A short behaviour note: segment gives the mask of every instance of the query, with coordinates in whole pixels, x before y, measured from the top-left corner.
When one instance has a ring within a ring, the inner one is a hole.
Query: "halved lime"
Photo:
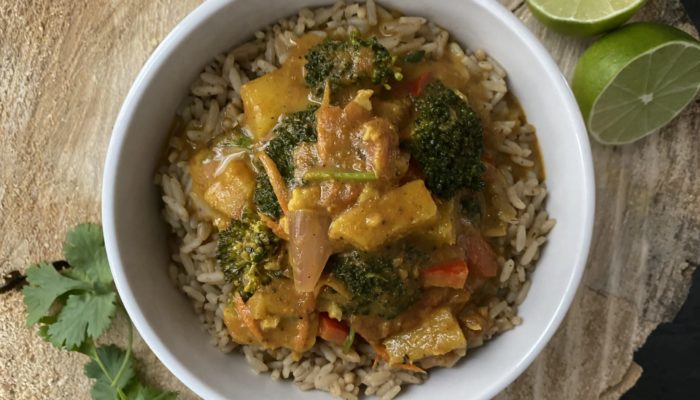
[[[624,23],[644,4],[646,0],[527,0],[528,6],[533,15],[550,28],[565,34],[577,36],[590,36],[610,30]]]
[[[696,97],[700,88],[700,43],[684,32],[672,27],[651,23],[634,23],[626,26],[602,38],[587,49],[577,64],[572,83],[572,87],[591,135],[601,143],[614,145],[633,142],[656,131],[670,122]]]

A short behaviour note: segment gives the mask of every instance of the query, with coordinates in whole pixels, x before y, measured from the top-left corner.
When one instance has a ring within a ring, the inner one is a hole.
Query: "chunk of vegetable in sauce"
[[[330,238],[345,241],[357,248],[364,250],[372,250],[380,247],[387,242],[401,237],[413,231],[427,226],[434,221],[437,215],[437,207],[430,193],[420,179],[394,189],[375,199],[368,199],[359,203],[335,219],[331,224],[329,231]]]
[[[466,348],[467,342],[458,322],[448,308],[439,308],[426,318],[418,327],[390,337],[383,341],[391,364],[403,364],[406,358],[411,363],[427,357],[446,354],[454,350]]]
[[[303,66],[305,62],[304,56],[309,48],[320,42],[322,38],[313,34],[308,34],[297,39],[297,45],[291,49],[288,58],[280,68],[264,75],[243,85],[241,89],[241,96],[245,113],[245,124],[257,140],[265,137],[276,124],[281,115],[304,110],[308,105],[309,90],[305,84],[303,76]]]
[[[415,101],[416,117],[415,126],[410,136],[408,144],[412,159],[418,162],[425,177],[426,185],[432,193],[443,199],[448,200],[463,189],[478,191],[483,187],[482,175],[485,169],[481,161],[483,149],[483,138],[482,127],[477,115],[462,97],[439,81],[433,81],[427,85],[424,91]]]
[[[325,313],[321,313],[319,319],[319,335],[322,339],[340,345],[344,344],[348,337],[349,333],[349,328],[339,321],[330,317]]]
[[[393,65],[393,59],[388,50],[378,42],[377,38],[363,39],[356,34],[343,41],[328,39],[310,49],[306,56],[307,62],[305,66],[305,80],[315,96],[319,98],[323,95],[326,85],[330,86],[331,93],[336,93],[340,89],[364,81],[374,85],[385,85],[394,74]]]
[[[270,283],[275,275],[280,276],[282,268],[277,259],[282,244],[280,239],[261,221],[257,214],[245,213],[240,220],[232,220],[227,228],[219,233],[217,251],[217,258],[219,266],[233,286],[234,291],[238,292],[246,300],[262,286]]]
[[[284,115],[276,126],[273,131],[274,136],[267,143],[264,149],[265,152],[275,164],[281,175],[288,184],[294,184],[295,176],[294,152],[297,147],[306,143],[313,143],[317,141],[316,122],[316,106],[310,106],[305,110]]]
[[[339,294],[327,296],[335,300],[343,310],[343,314],[352,315],[367,315],[385,319],[393,319],[417,300],[418,290],[418,282],[412,270],[414,266],[407,261],[395,266],[394,260],[386,254],[376,253],[368,253],[355,250],[350,252],[332,255],[327,268],[332,278],[344,287],[334,291]]]
[[[496,277],[498,270],[497,255],[491,246],[470,223],[463,224],[464,231],[459,238],[459,245],[463,248],[466,255],[469,266],[478,276],[489,278]]]
[[[256,183],[254,191],[254,201],[257,212],[265,215],[273,219],[279,219],[282,215],[282,209],[276,196],[273,187],[267,174],[262,166],[260,165],[258,174],[256,178]]]
[[[456,227],[457,218],[456,205],[456,199],[453,199],[447,202],[444,202],[438,205],[438,215],[434,224],[416,235],[427,242],[438,246],[450,246],[456,243],[457,230]]]
[[[449,261],[434,265],[421,271],[421,278],[423,282],[423,286],[430,287],[447,287],[457,289],[463,289],[468,275],[468,268],[466,262],[462,260],[451,260]]]
[[[251,315],[247,316],[242,315],[241,307],[236,307],[233,302],[224,308],[224,321],[227,328],[235,340],[240,343],[262,345],[270,348],[285,347],[300,352],[310,349],[314,345],[318,326],[318,317],[314,310],[314,298],[308,294],[297,294],[290,279],[278,279],[255,293],[245,304],[243,309]],[[255,327],[256,332],[252,332],[251,325]],[[252,321],[243,318],[251,317]]]
[[[313,292],[329,257],[332,252],[332,247],[328,237],[328,227],[330,223],[330,219],[327,214],[312,210],[289,211],[288,217],[289,233],[289,257],[292,267],[295,287],[298,292]]]
[[[233,156],[222,155],[218,156],[212,151],[208,149],[201,149],[189,160],[189,172],[193,182],[193,191],[203,199],[226,219],[230,218],[239,219],[245,209],[251,206],[256,177],[246,160],[226,158]]]

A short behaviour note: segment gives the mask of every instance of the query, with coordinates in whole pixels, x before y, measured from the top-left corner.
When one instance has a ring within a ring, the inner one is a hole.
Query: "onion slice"
[[[289,253],[292,266],[295,289],[299,292],[312,292],[318,282],[325,265],[331,254],[331,244],[328,235],[328,229],[331,221],[329,216],[321,212],[310,210],[297,210],[288,212],[289,224]]]

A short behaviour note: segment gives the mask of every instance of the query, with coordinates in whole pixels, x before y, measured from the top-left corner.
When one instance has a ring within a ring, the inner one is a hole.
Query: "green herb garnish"
[[[94,380],[91,395],[94,400],[156,400],[175,399],[177,395],[173,392],[166,392],[144,385],[137,377],[132,355],[133,328],[129,322],[128,345],[126,351],[113,344],[97,346],[95,342],[109,328],[118,309],[124,311],[116,292],[107,259],[101,227],[96,224],[80,224],[69,232],[64,243],[64,255],[70,267],[60,272],[49,263],[39,263],[28,268],[27,273],[28,286],[23,289],[24,301],[27,308],[27,325],[39,324],[39,335],[60,349],[83,353],[92,359],[84,367],[85,375]]]
[[[331,180],[343,182],[363,182],[376,181],[378,178],[374,172],[350,171],[326,169],[319,169],[315,170],[311,170],[305,173],[302,180],[306,182],[321,181],[327,181]]]
[[[343,343],[342,348],[343,352],[345,353],[349,352],[354,342],[355,335],[355,331],[352,326],[349,329],[348,335]]]
[[[420,50],[409,53],[403,57],[403,61],[409,63],[417,63],[421,62],[424,58],[425,54],[425,50]]]

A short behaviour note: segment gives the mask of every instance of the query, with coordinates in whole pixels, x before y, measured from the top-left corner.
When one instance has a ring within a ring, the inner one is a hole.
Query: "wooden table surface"
[[[62,240],[67,229],[79,222],[100,220],[100,192],[103,163],[112,127],[119,108],[139,69],[160,41],[201,0],[157,1],[125,0],[0,0],[0,225],[0,274],[24,270],[32,261],[61,259]],[[637,143],[615,148],[592,144],[596,175],[596,224],[589,263],[575,301],[557,334],[527,371],[497,398],[504,399],[582,399],[615,398],[632,386],[642,371],[631,358],[657,324],[672,319],[686,297],[691,275],[700,262],[700,183],[697,172],[700,162],[700,102],[696,102],[659,133]],[[81,374],[85,356],[62,352],[41,341],[24,323],[25,311],[19,291],[0,294],[0,399],[89,398],[90,382]],[[589,41],[567,38],[542,28],[519,0],[501,0],[543,41],[567,77],[571,75],[577,59]],[[697,35],[678,0],[650,0],[636,19],[662,21]],[[148,381],[179,391],[183,399],[196,398],[159,363],[139,338],[135,346]],[[125,321],[118,321],[108,338],[122,342]]]

